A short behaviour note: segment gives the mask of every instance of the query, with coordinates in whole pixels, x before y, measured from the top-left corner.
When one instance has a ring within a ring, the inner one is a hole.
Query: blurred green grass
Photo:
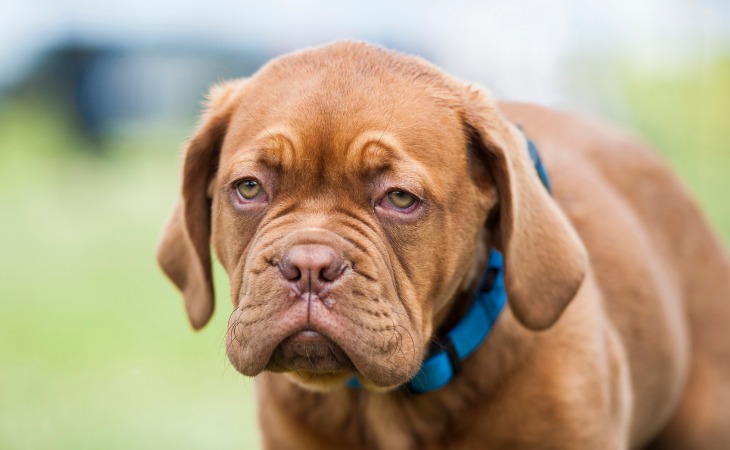
[[[726,242],[730,241],[730,177],[728,173],[730,169],[730,58],[720,58],[714,61],[696,65],[679,72],[670,71],[648,74],[636,68],[627,68],[622,76],[629,116],[629,123],[647,140],[666,156],[702,205],[707,215]]]
[[[0,370],[0,449],[258,448],[252,382],[240,376],[228,365],[222,340],[227,316],[227,284],[217,270],[218,310],[212,322],[200,333],[190,331],[179,295],[156,268],[153,255],[158,233],[177,193],[178,148],[186,132],[169,136],[116,139],[105,143],[106,153],[100,157],[72,150],[88,145],[70,130],[63,113],[34,102],[16,102],[0,111]],[[730,62],[724,61],[700,71],[664,76],[627,69],[622,76],[630,125],[665,154],[698,198],[727,241],[730,236],[730,209],[726,201],[730,188],[730,153],[727,148],[730,137]]]
[[[175,139],[131,139],[108,143],[107,156],[97,157],[68,150],[86,144],[68,131],[62,117],[40,108],[19,104],[5,110],[0,125],[0,275],[0,449],[258,448],[251,381],[240,376],[227,362],[222,338],[227,319],[225,295],[220,295],[219,312],[205,330],[196,334],[189,328],[179,295],[154,265],[154,248],[159,231],[177,192],[178,144]],[[220,292],[226,292],[226,282],[219,279]]]

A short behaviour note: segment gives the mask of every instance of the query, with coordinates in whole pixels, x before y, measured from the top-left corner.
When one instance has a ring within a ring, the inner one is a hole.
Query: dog
[[[205,326],[214,310],[210,246],[229,276],[233,310],[226,335],[227,356],[242,375],[255,377],[263,446],[268,449],[624,449],[647,448],[730,449],[730,261],[724,247],[666,163],[645,144],[610,127],[534,105],[493,100],[483,89],[458,81],[423,60],[363,43],[344,41],[275,58],[250,77],[211,87],[205,113],[184,154],[181,197],[164,229],[157,253],[160,267],[183,293],[187,314],[195,330]]]

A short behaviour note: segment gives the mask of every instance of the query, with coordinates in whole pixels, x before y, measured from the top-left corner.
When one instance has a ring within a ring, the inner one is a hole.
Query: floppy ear
[[[191,325],[196,329],[200,329],[209,321],[214,309],[214,295],[212,277],[210,246],[211,220],[211,199],[207,192],[209,183],[216,174],[221,146],[232,114],[245,79],[215,85],[210,91],[205,112],[202,117],[200,125],[188,144],[184,154],[181,196],[165,226],[157,250],[157,260],[164,272],[183,293],[186,309]]]
[[[587,253],[573,228],[541,182],[527,150],[526,139],[516,127],[505,120],[482,91],[470,88],[463,119],[472,157],[486,166],[494,181],[498,192],[498,202],[493,224],[492,234],[496,246],[502,250],[505,263],[505,285],[511,309],[518,320],[525,326],[534,330],[543,330],[553,325],[575,295],[583,280],[587,269]]]

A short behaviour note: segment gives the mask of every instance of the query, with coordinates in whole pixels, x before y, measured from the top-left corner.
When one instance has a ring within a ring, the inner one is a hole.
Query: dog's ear
[[[525,138],[517,128],[505,120],[484,92],[470,87],[463,111],[463,118],[472,164],[482,164],[496,186],[498,197],[495,213],[488,224],[495,245],[503,252],[505,265],[505,285],[510,306],[517,319],[525,326],[533,330],[543,330],[554,324],[575,295],[585,276],[588,262],[585,248],[567,219],[541,183],[528,152]]]
[[[157,260],[164,272],[183,293],[186,309],[191,325],[196,329],[201,329],[209,320],[214,310],[214,296],[212,275],[210,245],[211,223],[211,199],[208,194],[208,187],[217,170],[221,146],[232,114],[246,80],[242,79],[217,85],[210,90],[206,107],[198,129],[188,143],[184,155],[181,196],[163,230],[157,251]]]

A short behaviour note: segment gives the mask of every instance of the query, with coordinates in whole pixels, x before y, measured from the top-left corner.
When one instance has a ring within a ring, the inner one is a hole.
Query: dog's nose
[[[278,266],[282,275],[287,281],[296,285],[300,292],[319,292],[342,275],[345,268],[344,262],[330,246],[317,244],[294,245],[285,252]]]

